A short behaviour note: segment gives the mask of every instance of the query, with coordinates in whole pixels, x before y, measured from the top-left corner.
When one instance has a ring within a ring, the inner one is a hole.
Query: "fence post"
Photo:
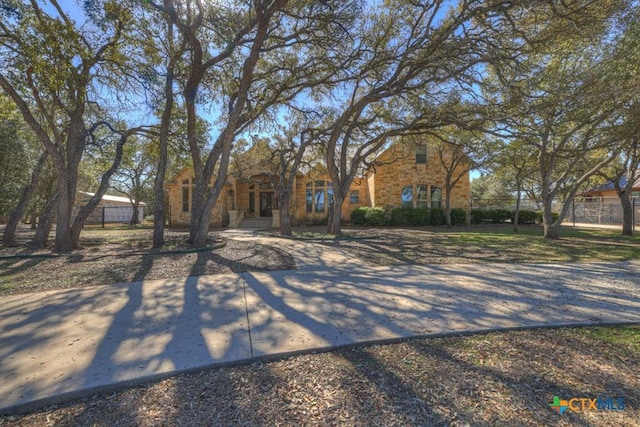
[[[103,230],[105,227],[105,206],[102,206],[102,212],[101,223]]]

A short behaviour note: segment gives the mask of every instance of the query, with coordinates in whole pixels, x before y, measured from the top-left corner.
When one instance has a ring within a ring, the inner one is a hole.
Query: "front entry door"
[[[260,217],[272,217],[273,201],[273,192],[260,192]]]

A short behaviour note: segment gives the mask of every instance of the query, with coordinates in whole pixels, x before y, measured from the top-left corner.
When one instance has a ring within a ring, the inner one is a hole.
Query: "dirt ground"
[[[150,251],[151,229],[130,229],[125,227],[102,230],[98,228],[84,230],[81,242],[82,248],[69,255],[55,255],[48,249],[33,250],[23,246],[0,249],[0,296],[5,295],[89,286],[103,285],[152,279],[162,279],[234,272],[251,271],[282,270],[295,268],[294,260],[289,254],[278,248],[227,239],[213,235],[208,247],[201,250],[195,250],[186,244],[187,233],[182,230],[166,232],[166,247],[159,251]],[[29,234],[24,228],[20,236],[23,242],[27,241]]]

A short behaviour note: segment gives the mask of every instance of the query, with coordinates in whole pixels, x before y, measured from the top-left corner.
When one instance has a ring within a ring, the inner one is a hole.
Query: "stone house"
[[[353,209],[363,206],[390,208],[399,207],[423,207],[444,208],[445,182],[446,171],[439,161],[437,153],[426,145],[413,146],[394,144],[378,156],[365,173],[352,182],[349,193],[343,204],[342,217],[347,222]],[[211,216],[211,226],[238,226],[244,218],[272,218],[272,226],[277,226],[279,204],[270,174],[255,168],[250,173],[238,174],[231,173]],[[319,224],[326,219],[333,194],[332,183],[329,176],[321,166],[304,173],[300,173],[295,177],[293,198],[289,207],[293,224]],[[193,185],[193,171],[189,168],[184,168],[166,185],[168,196],[170,226],[185,226],[189,225]],[[451,199],[452,208],[470,209],[470,185],[468,173],[464,173],[463,177],[452,190]]]

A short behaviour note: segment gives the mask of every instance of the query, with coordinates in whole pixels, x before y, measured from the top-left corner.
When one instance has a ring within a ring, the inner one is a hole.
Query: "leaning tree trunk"
[[[10,215],[9,220],[5,228],[3,235],[3,243],[4,247],[15,246],[17,243],[15,236],[17,227],[25,212],[30,202],[34,192],[40,179],[40,175],[48,157],[48,152],[44,151],[40,157],[31,175],[30,182],[25,188],[17,205]]]

